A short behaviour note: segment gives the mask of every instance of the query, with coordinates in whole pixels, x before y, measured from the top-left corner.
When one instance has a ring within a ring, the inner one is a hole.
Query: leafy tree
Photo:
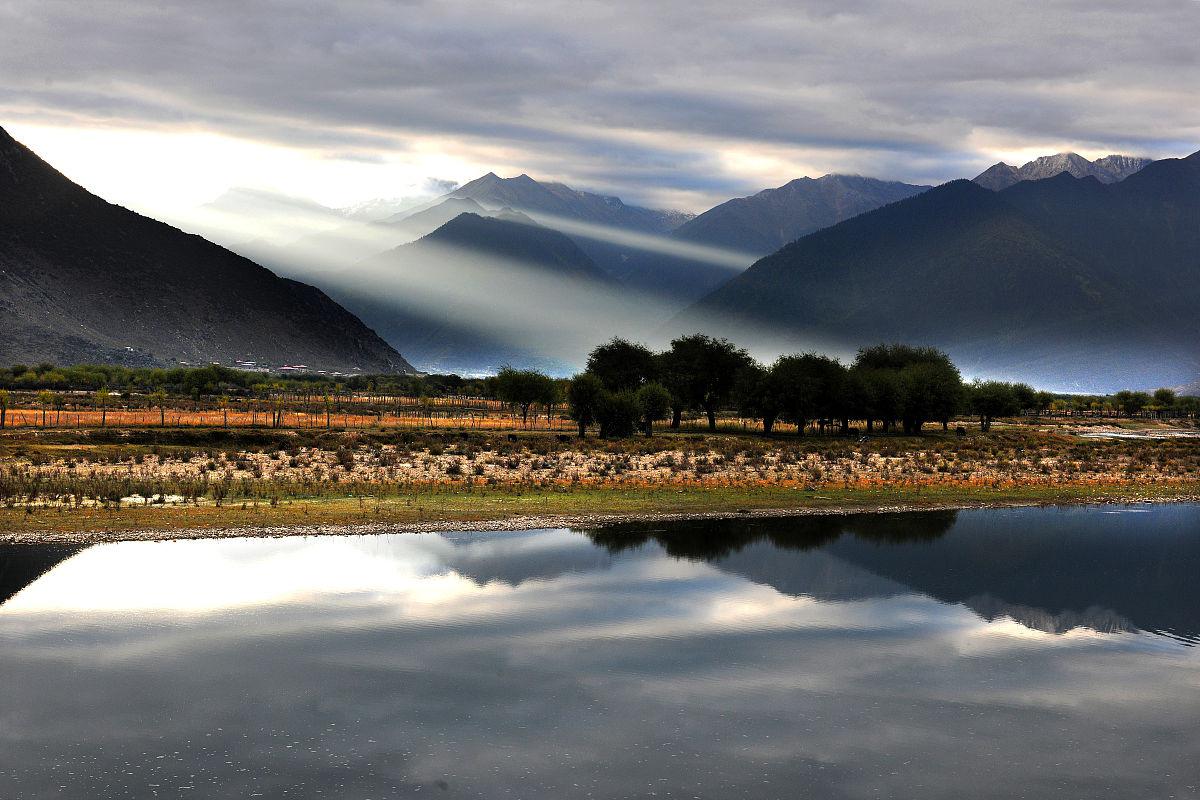
[[[583,373],[571,380],[566,392],[569,416],[576,421],[580,439],[585,437],[587,427],[598,422],[605,389],[601,380],[596,376],[589,373]]]
[[[101,412],[101,427],[105,427],[106,419],[106,412],[110,399],[110,393],[106,387],[100,387],[94,394],[94,399],[96,406],[100,408]]]
[[[41,409],[41,427],[45,429],[47,420],[47,413],[54,401],[54,393],[47,390],[38,391],[37,397],[37,401]]]
[[[1052,393],[1044,391],[1040,391],[1036,393],[1035,404],[1034,406],[1040,416],[1045,413],[1052,407],[1056,399]]]
[[[1160,417],[1165,416],[1171,412],[1176,403],[1177,398],[1175,392],[1168,388],[1160,388],[1155,391],[1152,398],[1154,407],[1156,412],[1156,416]]]
[[[1177,412],[1180,416],[1187,417],[1194,419],[1200,418],[1200,397],[1192,396],[1182,396],[1177,399],[1176,404]]]
[[[690,385],[681,360],[676,358],[670,351],[655,354],[655,368],[658,381],[667,389],[671,396],[671,428],[678,429],[681,424],[682,414],[689,408],[688,394]]]
[[[167,393],[160,388],[150,395],[150,399],[152,403],[160,412],[160,427],[165,427],[165,408],[167,400]]]
[[[1038,401],[1038,393],[1026,383],[1017,383],[1012,386],[1015,400],[1018,406],[1018,413],[1028,410],[1036,408]]]
[[[700,333],[674,339],[659,363],[664,367],[664,385],[681,401],[691,407],[700,408],[707,414],[709,430],[716,430],[716,412],[730,397],[740,370],[751,362],[749,356],[743,349],[724,339],[716,339]]]
[[[623,438],[633,434],[641,414],[641,409],[636,395],[631,391],[613,392],[606,391],[602,394],[598,416],[601,438]]]
[[[810,420],[830,420],[840,415],[838,404],[841,399],[846,369],[834,359],[812,353],[782,357],[771,367],[771,381],[775,386],[781,400],[781,418],[797,425],[799,435],[803,435],[806,426]]]
[[[537,402],[543,406],[546,416],[548,426],[549,426],[554,407],[561,399],[562,395],[560,385],[558,381],[551,378],[546,378],[540,382],[540,393]]]
[[[733,400],[741,417],[760,420],[763,425],[764,436],[770,436],[783,408],[783,397],[774,374],[757,363],[750,363],[740,371],[733,392]]]
[[[596,375],[610,392],[628,391],[635,391],[656,378],[657,367],[654,355],[647,347],[638,343],[633,343],[615,336],[612,340],[593,349],[589,355],[585,371]]]
[[[921,348],[898,344],[883,344],[860,349],[853,368],[881,380],[881,374],[891,374],[898,390],[898,408],[889,408],[890,424],[885,415],[885,428],[891,427],[897,415],[902,420],[905,433],[920,433],[924,423],[930,420],[941,420],[945,427],[962,402],[962,386],[961,375],[947,354],[934,348]]]
[[[0,430],[5,427],[7,415],[11,400],[10,393],[6,390],[0,388]]]
[[[1119,414],[1122,410],[1129,417],[1136,416],[1152,402],[1152,398],[1148,393],[1123,390],[1113,395],[1113,400],[1116,405]]]
[[[1009,416],[1019,412],[1018,396],[1011,384],[995,381],[977,381],[971,386],[968,394],[971,410],[979,417],[982,432],[990,431],[992,422],[996,417]]]
[[[527,427],[529,410],[536,403],[542,402],[553,389],[553,380],[546,375],[534,370],[517,370],[505,365],[496,376],[495,389],[497,398],[519,409],[522,420],[522,427]]]
[[[636,398],[646,436],[652,436],[654,423],[667,417],[671,409],[671,394],[665,387],[658,383],[653,382],[643,385],[636,393]]]
[[[873,430],[873,420],[878,419],[884,431],[891,430],[901,415],[902,399],[898,371],[885,368],[867,367],[856,364],[850,369],[853,382],[862,387],[861,406],[860,412],[865,420],[868,432]]]

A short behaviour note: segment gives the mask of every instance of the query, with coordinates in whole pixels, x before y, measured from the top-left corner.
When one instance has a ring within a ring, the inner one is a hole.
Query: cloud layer
[[[1200,108],[1193,100],[1200,77],[1200,3],[1187,0],[1037,2],[1032,0],[967,5],[949,1],[819,0],[794,4],[690,2],[410,2],[214,3],[9,0],[0,6],[0,114],[6,122],[200,130],[312,151],[319,158],[369,162],[385,157],[418,157],[433,147],[469,165],[488,163],[656,203],[696,207],[801,175],[843,170],[926,183],[972,174],[1000,156],[1016,157],[1068,147],[1094,153],[1117,150],[1160,156],[1189,153],[1200,139]]]

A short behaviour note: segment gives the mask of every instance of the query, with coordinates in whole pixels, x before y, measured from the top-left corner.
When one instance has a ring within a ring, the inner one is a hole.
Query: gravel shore
[[[443,521],[333,525],[295,525],[258,527],[158,529],[78,532],[36,531],[16,533],[0,533],[0,545],[84,545],[130,541],[161,541],[236,538],[277,538],[301,536],[339,536],[413,533],[517,531],[552,528],[593,528],[626,523],[749,518],[770,518],[871,513],[881,514],[909,512],[1079,505],[1141,505],[1165,503],[1200,503],[1200,496],[1183,496],[1166,499],[1075,502],[968,502],[925,505],[886,505],[807,508],[757,509],[685,513],[658,512],[654,513],[517,516],[502,519],[471,521]]]

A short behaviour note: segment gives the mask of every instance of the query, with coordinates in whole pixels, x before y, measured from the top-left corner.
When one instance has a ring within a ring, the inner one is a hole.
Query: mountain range
[[[955,181],[804,237],[761,260],[674,320],[674,330],[698,328],[781,347],[809,346],[851,352],[856,346],[881,341],[920,342],[944,347],[971,374],[1026,379],[1064,390],[1109,390],[1123,386],[1179,385],[1200,375],[1200,280],[1200,153],[1187,158],[1156,161],[1116,184],[1062,173],[1045,180],[1020,182],[997,193],[965,180]]]
[[[0,343],[0,360],[66,363],[102,362],[144,365],[248,361],[274,366],[297,364],[333,371],[404,372],[413,369],[399,353],[319,289],[280,276],[213,243],[102,200],[64,177],[0,128],[0,323],[5,331]]]
[[[1054,177],[1065,172],[1076,178],[1093,177],[1102,183],[1116,183],[1130,176],[1151,163],[1153,159],[1123,155],[1111,155],[1092,161],[1072,152],[1039,157],[1017,168],[1002,162],[995,164],[973,179],[978,184],[994,191],[1002,190],[1022,181],[1034,181]]]
[[[242,220],[241,232],[287,230],[289,220],[314,231],[283,249],[265,239],[242,240],[239,249],[291,277],[283,277],[211,242],[110,204],[74,184],[0,130],[0,318],[6,329],[0,360],[156,364],[251,361],[273,366],[298,363],[331,371],[409,371],[404,351],[423,369],[481,374],[508,362],[568,374],[592,344],[614,333],[644,339],[697,330],[729,336],[764,354],[813,347],[847,355],[862,344],[896,339],[945,347],[970,374],[1030,380],[1048,388],[1091,390],[1168,385],[1195,388],[1200,366],[1195,309],[1200,305],[1200,155],[1158,162],[1118,155],[1091,161],[1069,153],[1038,159],[1019,168],[998,164],[973,180],[929,187],[844,175],[805,178],[720,204],[698,216],[628,205],[619,199],[529,178],[486,175],[423,204],[397,200],[339,211],[301,200],[233,191],[212,206],[213,216]],[[317,281],[325,292],[290,278]]]

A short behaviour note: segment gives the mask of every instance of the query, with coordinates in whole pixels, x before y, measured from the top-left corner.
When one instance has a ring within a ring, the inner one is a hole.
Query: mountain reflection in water
[[[134,543],[76,548],[0,548],[0,798],[207,797],[751,797],[1184,797],[1200,787],[1200,650],[1190,646],[1200,631],[1194,584],[1200,569],[1200,506],[1061,508],[754,519],[517,532]]]

